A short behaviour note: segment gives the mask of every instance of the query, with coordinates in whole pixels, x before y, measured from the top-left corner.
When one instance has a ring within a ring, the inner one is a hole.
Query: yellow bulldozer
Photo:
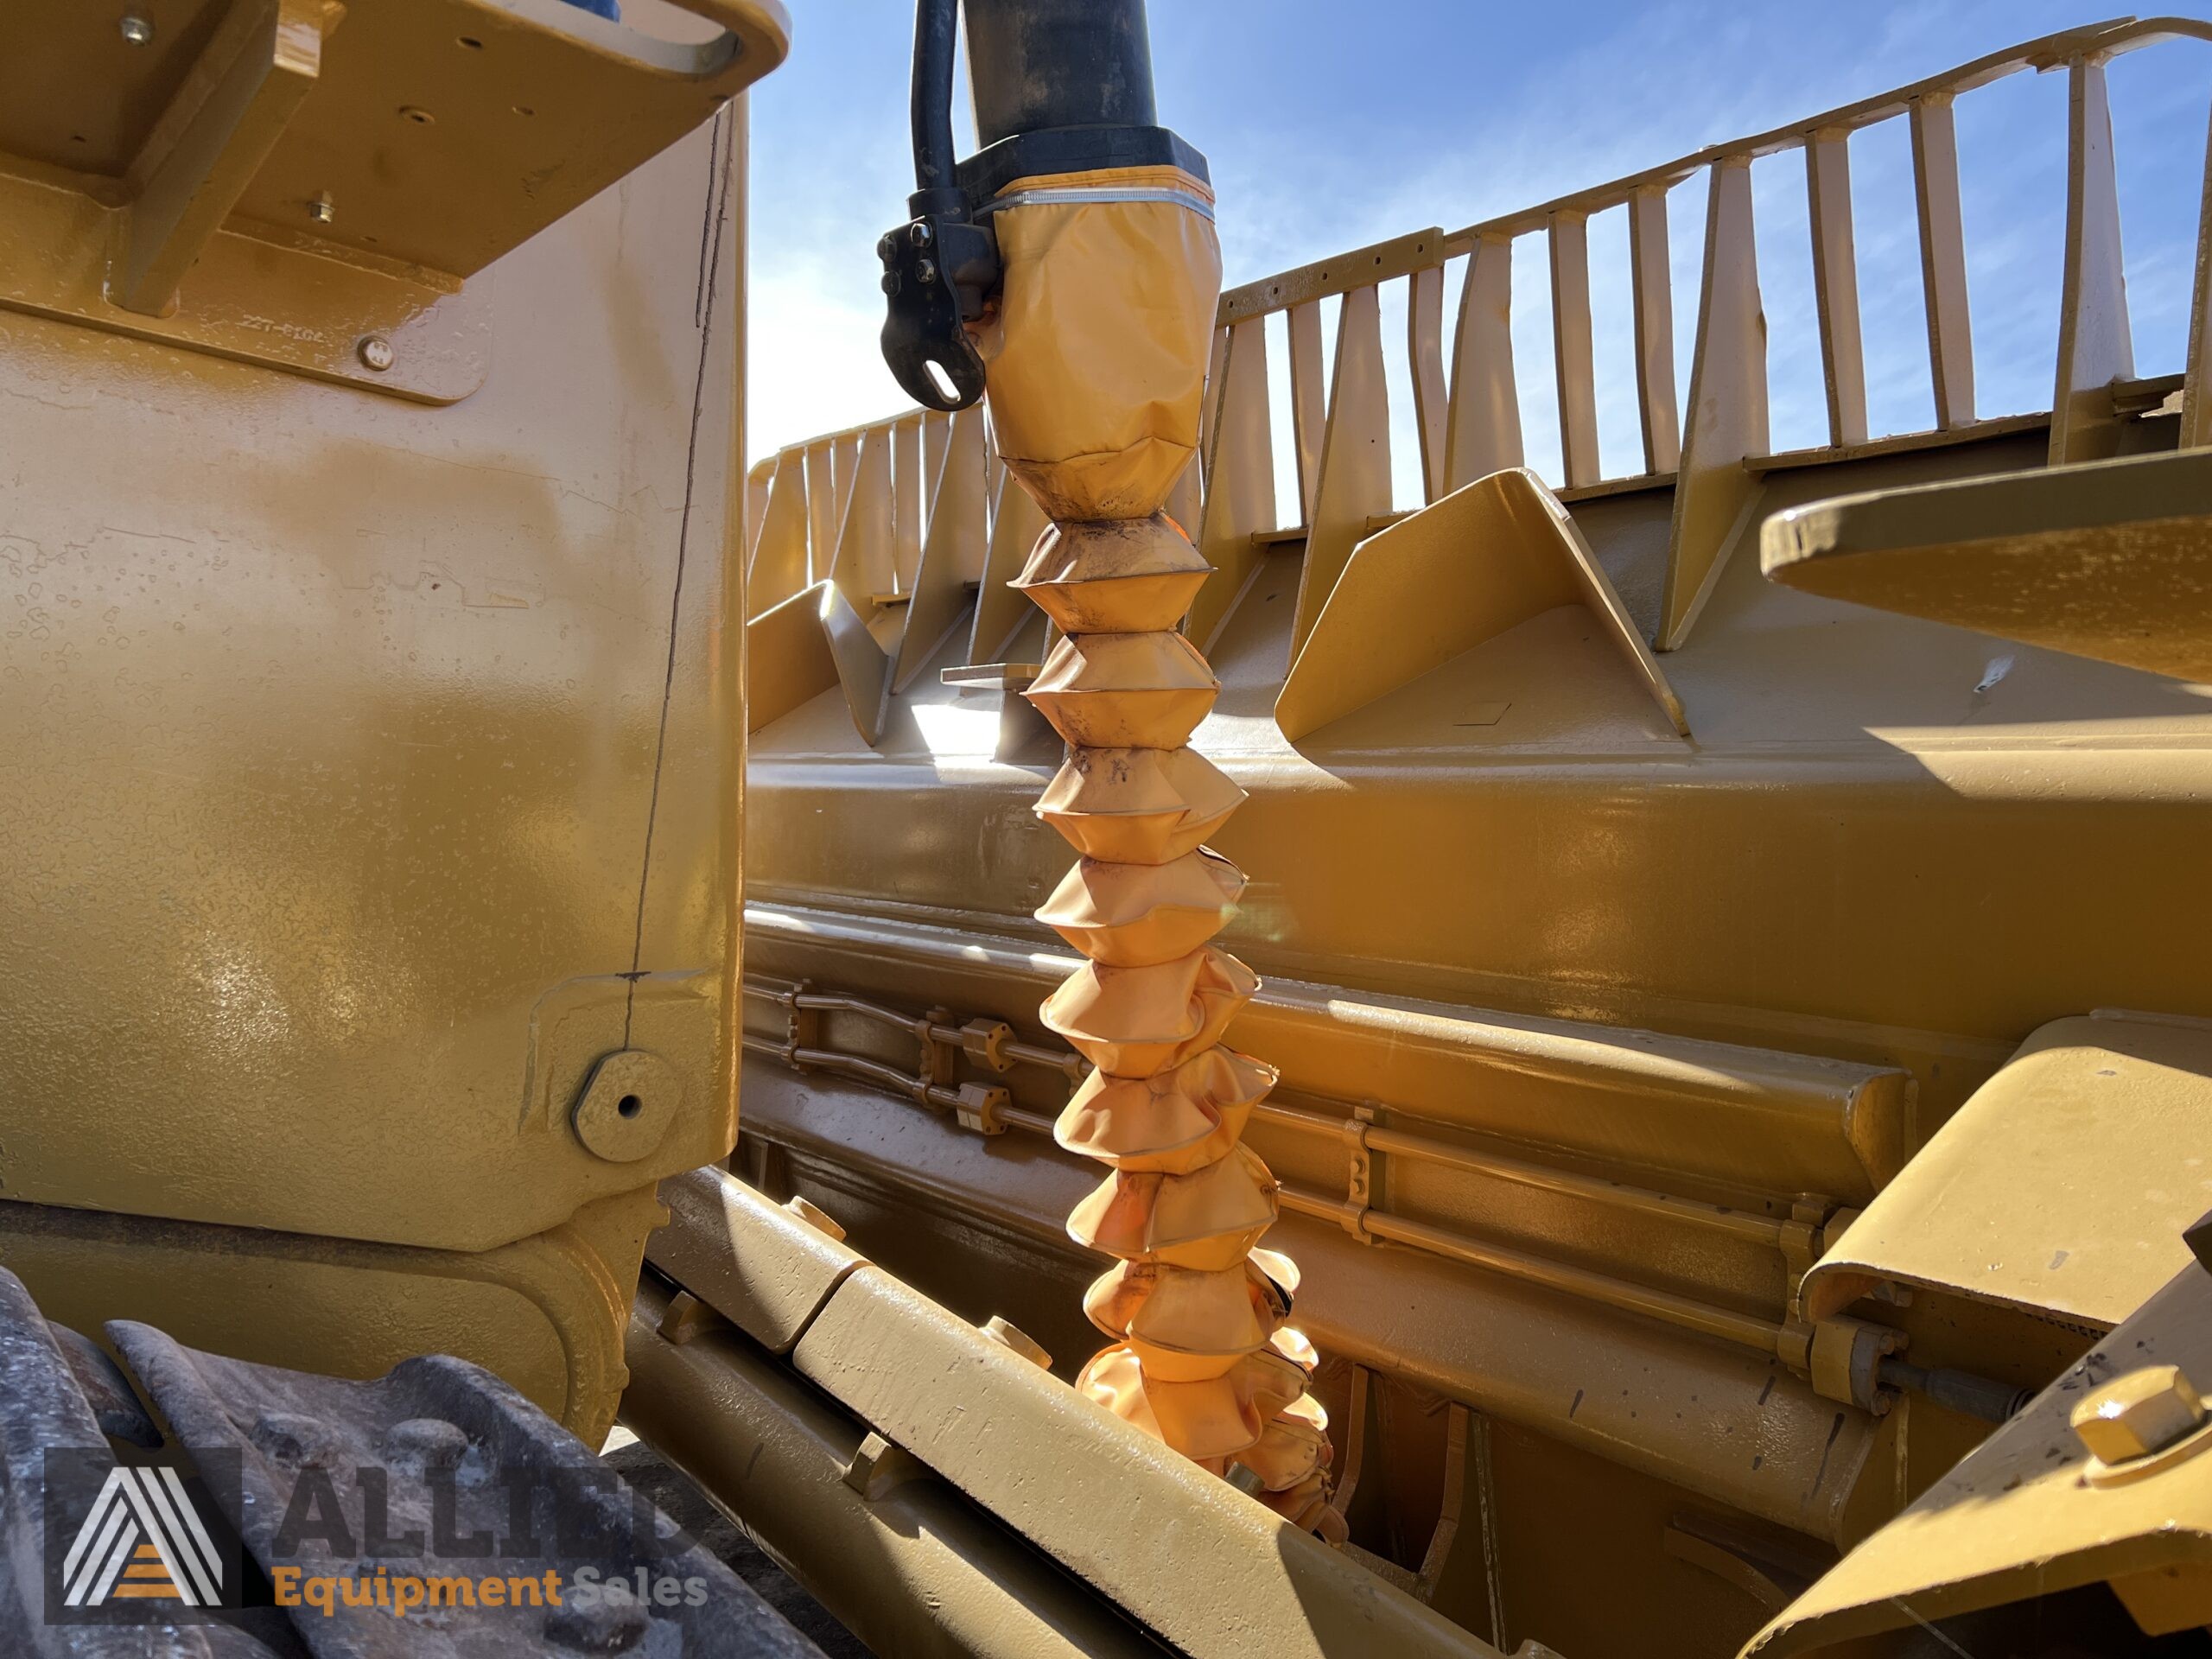
[[[2212,973],[2212,184],[2181,374],[2135,371],[2107,67],[2127,53],[2201,53],[2212,25],[2179,18],[2089,23],[1456,231],[1435,226],[1225,289],[1198,111],[1160,124],[1143,0],[918,0],[912,195],[880,245],[884,359],[916,407],[746,463],[747,89],[785,60],[796,24],[770,0],[10,0],[0,41],[0,1651],[29,1656],[810,1655],[813,1645],[600,1455],[619,1421],[875,1655],[1329,1659],[2188,1655],[2211,1621]],[[1978,410],[1955,105],[2030,72],[2067,86],[2064,260],[2049,408]],[[1850,140],[1888,123],[1909,134],[1934,426],[1884,434],[1869,421]],[[1751,165],[1802,155],[1827,441],[1774,448]],[[1625,220],[1640,464],[1611,468],[1599,446],[1589,222]],[[1528,466],[1511,273],[1533,243],[1548,264],[1560,474]],[[1669,208],[1702,200],[1703,259],[1677,304]],[[958,155],[950,105],[963,51],[978,144]],[[1421,500],[1393,492],[1409,434]]]

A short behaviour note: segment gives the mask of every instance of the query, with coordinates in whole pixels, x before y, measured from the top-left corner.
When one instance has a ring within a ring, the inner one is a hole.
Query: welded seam
[[[718,240],[713,233],[718,219],[713,207],[716,200],[716,171],[722,163],[721,147],[715,138],[710,138],[709,159],[708,210],[702,213],[702,234],[697,259],[697,277],[695,290],[695,327],[704,329],[708,327],[708,288],[710,252],[718,252]],[[715,117],[715,134],[718,138],[726,110],[718,108]]]
[[[734,125],[726,105],[715,115],[714,136],[710,137],[710,181],[704,217],[712,249],[703,285],[703,315],[699,317],[700,341],[688,441],[685,474],[661,701],[636,909],[632,961],[626,976],[622,1048],[630,1047],[636,984],[642,973],[642,941],[679,638],[679,626],[694,497],[698,442],[711,340],[715,298],[734,167]],[[721,188],[714,188],[714,156],[721,155]]]

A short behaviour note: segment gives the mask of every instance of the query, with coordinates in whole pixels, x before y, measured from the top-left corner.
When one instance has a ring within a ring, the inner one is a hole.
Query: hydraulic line
[[[915,43],[911,94],[911,121],[917,193],[929,193],[954,187],[956,160],[951,115],[957,21],[957,0],[918,0]]]

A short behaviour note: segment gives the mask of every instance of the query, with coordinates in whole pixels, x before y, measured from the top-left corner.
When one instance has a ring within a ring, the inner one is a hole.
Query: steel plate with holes
[[[776,0],[681,0],[688,40],[660,39],[554,0],[388,0],[350,8],[316,0],[139,0],[126,14],[55,0],[18,0],[0,23],[0,305],[432,403],[453,403],[480,385],[491,361],[487,323],[462,283],[697,127],[785,55],[789,24]]]

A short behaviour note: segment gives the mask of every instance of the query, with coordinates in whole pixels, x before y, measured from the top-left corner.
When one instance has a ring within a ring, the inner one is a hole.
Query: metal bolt
[[[925,283],[934,282],[938,274],[938,268],[932,259],[923,257],[917,261],[915,269],[918,278]]]
[[[659,1336],[673,1345],[684,1345],[701,1333],[716,1316],[689,1292],[678,1291],[672,1298],[658,1328]]]
[[[899,290],[900,282],[896,271],[886,271],[880,279],[880,285],[883,292],[887,296],[896,295]]]
[[[855,1451],[843,1474],[843,1483],[872,1503],[880,1502],[902,1484],[927,1476],[928,1471],[908,1452],[887,1441],[879,1432],[870,1431]]]
[[[264,1455],[280,1465],[291,1467],[335,1468],[348,1452],[341,1436],[318,1418],[302,1414],[274,1409],[260,1412],[248,1436]]]
[[[124,41],[133,46],[143,46],[151,42],[155,35],[154,24],[149,19],[137,12],[127,12],[119,19],[118,29]]]
[[[980,1328],[986,1337],[1043,1369],[1050,1370],[1051,1356],[1042,1345],[1001,1316],[994,1315]]]
[[[1249,1496],[1258,1497],[1265,1489],[1265,1479],[1255,1471],[1243,1464],[1234,1464],[1228,1469],[1225,1478],[1230,1484]]]
[[[2159,1452],[2204,1425],[2208,1414],[2194,1385],[2172,1364],[2141,1368],[2104,1384],[2075,1407],[2070,1418],[2072,1428],[2088,1451],[2107,1465],[2121,1464]]]
[[[933,240],[933,232],[928,222],[917,220],[910,227],[909,234],[912,244],[918,248],[927,248]]]
[[[357,351],[360,362],[372,371],[382,372],[390,369],[395,361],[394,348],[386,338],[378,334],[363,336],[358,345]]]
[[[841,1241],[846,1236],[844,1228],[804,1197],[793,1196],[782,1206],[788,1213],[835,1239]]]
[[[419,1479],[430,1469],[448,1470],[459,1467],[469,1452],[471,1444],[467,1433],[450,1421],[428,1417],[404,1420],[385,1432],[380,1446],[385,1462]]]
[[[308,204],[308,215],[315,222],[327,225],[334,222],[335,213],[334,200],[326,191]]]
[[[896,245],[893,233],[886,232],[878,241],[876,247],[880,260],[887,264],[895,257]]]

